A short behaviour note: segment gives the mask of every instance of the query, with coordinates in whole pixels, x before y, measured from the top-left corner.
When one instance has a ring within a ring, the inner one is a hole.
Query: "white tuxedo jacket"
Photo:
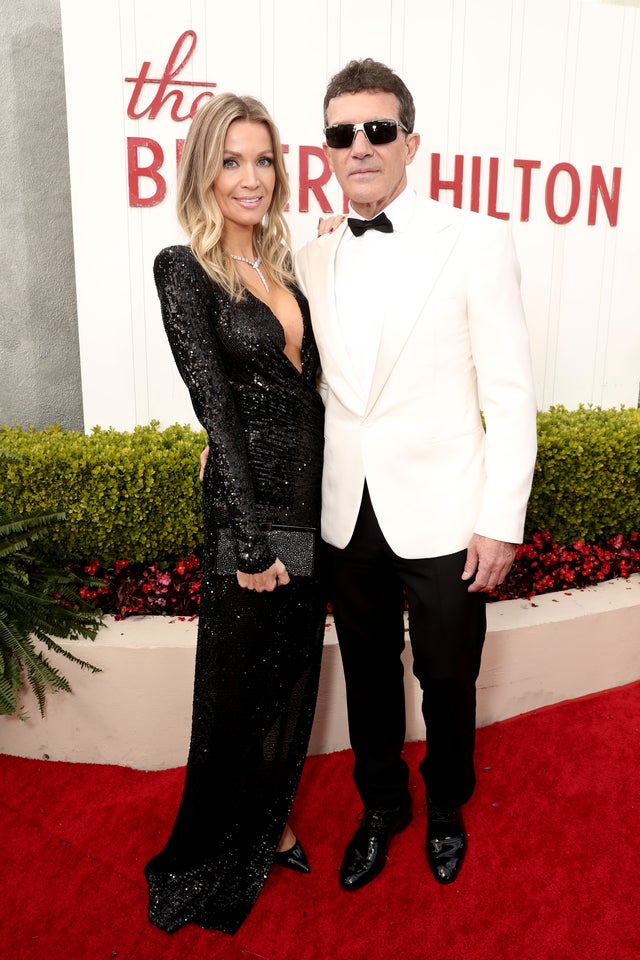
[[[418,199],[405,236],[402,276],[371,276],[371,283],[389,283],[403,290],[402,307],[384,322],[371,389],[365,403],[355,386],[353,369],[335,313],[334,258],[346,225],[307,244],[296,257],[298,279],[309,300],[314,331],[320,353],[326,413],[322,519],[322,538],[342,549],[352,536],[366,479],[377,519],[393,552],[408,559],[441,556],[465,549],[473,532],[499,540],[521,542],[536,453],[536,408],[528,339],[520,295],[520,274],[509,227],[504,221],[462,211],[430,200]]]

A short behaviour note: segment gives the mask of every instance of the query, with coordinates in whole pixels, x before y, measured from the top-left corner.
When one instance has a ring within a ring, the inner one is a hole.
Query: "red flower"
[[[540,531],[533,534],[529,542],[517,546],[514,564],[504,584],[487,595],[489,600],[530,598],[538,594],[564,590],[568,587],[578,589],[616,576],[625,577],[640,570],[640,530],[624,536],[620,534],[599,545],[579,539],[568,545],[555,543],[549,531]],[[118,559],[110,568],[103,568],[99,559],[84,566],[84,572],[93,577],[102,569],[104,585],[96,589],[85,584],[80,591],[81,597],[94,603],[106,613],[113,613],[117,620],[130,615],[157,614],[165,610],[175,616],[194,618],[198,616],[202,578],[200,558],[194,553],[178,560],[170,569],[161,571],[157,563],[145,565]]]

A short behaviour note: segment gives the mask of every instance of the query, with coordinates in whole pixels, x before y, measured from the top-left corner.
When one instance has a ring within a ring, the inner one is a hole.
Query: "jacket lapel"
[[[309,247],[312,258],[312,268],[306,282],[313,285],[312,299],[317,309],[311,311],[314,322],[314,333],[321,357],[323,370],[334,390],[347,407],[362,412],[366,399],[359,387],[359,379],[348,352],[337,317],[335,295],[335,259],[338,246],[347,225],[346,220],[330,235],[326,235],[322,243],[315,242]]]
[[[407,231],[407,251],[403,258],[409,287],[401,310],[393,313],[393,307],[385,319],[370,391],[366,404],[365,415],[369,414],[375,405],[417,322],[427,306],[430,295],[453,249],[462,229],[462,221],[449,215],[448,208],[434,202],[428,201],[417,205]]]

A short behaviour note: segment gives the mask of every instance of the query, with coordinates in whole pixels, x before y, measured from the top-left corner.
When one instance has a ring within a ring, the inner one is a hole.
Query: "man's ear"
[[[326,143],[327,142],[323,142],[322,148],[327,159],[331,172],[335,172],[332,161],[332,157],[330,149]]]
[[[406,135],[406,141],[407,153],[406,166],[413,162],[418,149],[420,145],[420,134],[415,132]]]

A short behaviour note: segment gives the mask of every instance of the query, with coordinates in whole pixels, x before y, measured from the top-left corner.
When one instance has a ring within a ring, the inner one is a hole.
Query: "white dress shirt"
[[[369,393],[384,323],[393,322],[393,315],[402,309],[403,278],[403,234],[416,202],[416,192],[408,186],[384,211],[393,224],[394,233],[386,234],[376,230],[368,230],[358,238],[347,227],[337,250],[335,266],[335,285],[337,318],[346,346],[360,385],[363,405]],[[350,216],[360,219],[364,219],[351,210]]]

